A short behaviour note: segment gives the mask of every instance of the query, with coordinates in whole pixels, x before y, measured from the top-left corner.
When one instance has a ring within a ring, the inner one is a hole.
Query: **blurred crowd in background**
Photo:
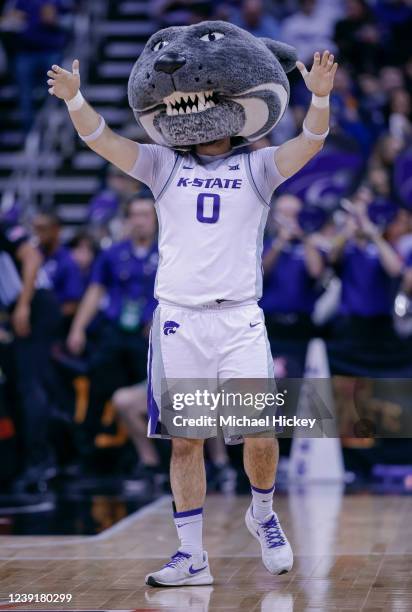
[[[402,378],[412,374],[412,329],[409,300],[412,290],[412,191],[409,178],[412,168],[412,2],[407,0],[345,0],[225,1],[154,0],[147,5],[157,28],[212,19],[227,19],[257,35],[289,42],[309,69],[314,50],[330,49],[340,63],[331,100],[331,135],[319,156],[275,194],[263,251],[264,291],[262,301],[278,378],[304,375],[306,350],[311,337],[325,339],[331,375],[342,377]],[[0,467],[0,478],[17,491],[25,491],[60,474],[68,477],[114,471],[129,481],[165,482],[167,445],[157,445],[145,438],[146,353],[152,313],[156,305],[153,292],[158,257],[156,240],[157,224],[150,190],[108,166],[102,188],[90,201],[87,224],[65,241],[66,231],[53,206],[38,210],[21,224],[17,209],[3,211],[0,223],[0,445],[14,458]],[[11,0],[3,2],[0,71],[13,71],[19,90],[22,129],[28,131],[33,122],[32,91],[35,83],[44,76],[49,65],[60,61],[70,36],[70,23],[77,4],[70,0]],[[277,145],[298,134],[311,97],[297,70],[290,73],[291,95],[288,111],[274,132],[250,148]],[[207,446],[211,486],[231,489],[234,475],[227,450],[218,439]]]

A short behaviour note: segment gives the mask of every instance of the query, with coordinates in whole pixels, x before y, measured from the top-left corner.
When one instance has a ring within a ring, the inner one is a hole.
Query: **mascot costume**
[[[194,404],[188,400],[176,423],[174,403],[171,410],[171,387],[165,381],[193,382],[202,379],[222,384],[247,379],[255,392],[260,380],[273,386],[274,370],[263,314],[257,303],[262,293],[262,252],[264,231],[273,191],[308,162],[319,151],[328,132],[329,98],[337,65],[329,51],[316,52],[310,73],[296,58],[295,50],[286,44],[255,36],[227,22],[209,21],[190,26],[167,28],[152,35],[132,70],[128,86],[129,102],[136,118],[155,144],[138,144],[113,132],[80,94],[79,61],[73,61],[72,73],[54,65],[49,72],[49,92],[66,101],[72,122],[82,139],[97,153],[148,186],[154,195],[159,225],[159,262],[154,293],[159,303],[153,315],[148,360],[148,432],[151,437],[172,438],[171,482],[174,499],[174,520],[180,542],[179,549],[161,569],[147,574],[146,584],[159,587],[212,584],[213,580],[202,538],[203,506],[206,490],[203,443],[206,438],[214,437],[220,425],[227,442],[244,441],[244,466],[251,485],[252,500],[245,517],[247,530],[260,544],[263,564],[272,575],[288,572],[293,564],[293,552],[272,507],[278,449],[273,426],[259,420],[258,427],[244,423],[245,407],[233,406],[234,424],[212,421],[209,397],[201,393]],[[313,98],[300,135],[279,146],[249,151],[236,149],[268,134],[282,118],[289,100],[288,72],[297,65]],[[81,350],[87,318],[80,307],[67,342],[74,352]],[[126,249],[130,257],[145,257],[128,241],[113,247],[113,260]],[[211,419],[200,426],[194,417],[202,410]],[[274,241],[274,258],[284,248]],[[123,284],[119,281],[118,296],[122,300]]]
[[[226,22],[210,21],[186,27],[172,27],[159,31],[150,38],[131,73],[128,89],[129,102],[136,118],[154,142],[178,149],[186,149],[194,145],[224,138],[230,135],[233,146],[243,145],[259,139],[272,130],[283,116],[289,100],[289,84],[286,74],[296,66],[296,50],[288,45],[265,38],[257,38],[243,29]]]

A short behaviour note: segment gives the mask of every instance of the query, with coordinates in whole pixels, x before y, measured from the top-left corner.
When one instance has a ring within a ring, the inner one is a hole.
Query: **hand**
[[[12,324],[15,332],[17,336],[22,337],[26,337],[30,334],[31,330],[30,321],[30,306],[27,304],[22,302],[18,302],[12,314]]]
[[[373,240],[379,237],[380,233],[378,228],[369,218],[366,214],[361,214],[358,218],[359,225],[364,235],[369,239]]]
[[[291,228],[287,226],[283,225],[280,225],[278,231],[278,240],[281,244],[285,244],[293,239],[293,232]]]
[[[67,346],[71,353],[75,355],[80,355],[83,351],[85,347],[86,343],[86,336],[83,330],[72,329],[69,334],[67,341]]]
[[[303,237],[303,239],[304,243],[310,247],[318,249],[326,248],[328,244],[328,242],[326,238],[321,234],[316,232],[314,232]]]
[[[322,58],[319,52],[315,53],[312,67],[310,71],[308,72],[304,64],[299,61],[295,63],[301,73],[307,87],[312,93],[318,96],[328,96],[333,87],[334,78],[339,64],[334,63],[334,56],[327,51],[324,51]]]
[[[49,86],[49,94],[54,95],[58,98],[68,101],[75,97],[80,88],[79,60],[75,59],[72,65],[72,73],[66,70],[57,65],[53,65],[51,70],[46,73],[51,78],[46,82]]]
[[[354,237],[356,233],[359,228],[359,224],[356,221],[355,217],[351,214],[347,217],[345,225],[343,229],[343,234],[344,234],[346,238],[350,239]]]

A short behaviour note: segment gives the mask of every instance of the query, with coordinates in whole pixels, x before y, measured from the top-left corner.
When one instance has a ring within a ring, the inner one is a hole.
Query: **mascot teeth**
[[[182,115],[200,112],[206,110],[215,106],[215,102],[213,99],[214,93],[211,89],[210,91],[189,93],[175,92],[169,96],[163,99],[163,101],[166,106],[166,114],[169,116]]]

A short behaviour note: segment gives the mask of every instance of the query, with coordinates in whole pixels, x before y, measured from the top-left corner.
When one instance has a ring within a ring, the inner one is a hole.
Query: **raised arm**
[[[275,152],[275,162],[281,174],[285,177],[290,177],[303,167],[322,147],[329,130],[329,95],[333,87],[334,78],[338,65],[334,61],[334,56],[325,50],[322,56],[318,52],[314,54],[314,59],[312,67],[309,73],[302,62],[297,62],[296,65],[303,77],[307,87],[312,93],[312,101],[307,114],[303,123],[303,133],[281,145]]]
[[[54,64],[47,74],[48,76],[49,93],[65,101],[68,107],[69,113],[74,126],[77,131],[91,149],[126,173],[132,169],[137,159],[139,149],[137,143],[119,135],[106,126],[103,119],[84,99],[80,91],[80,83],[79,60],[74,60],[72,66],[72,73]]]

